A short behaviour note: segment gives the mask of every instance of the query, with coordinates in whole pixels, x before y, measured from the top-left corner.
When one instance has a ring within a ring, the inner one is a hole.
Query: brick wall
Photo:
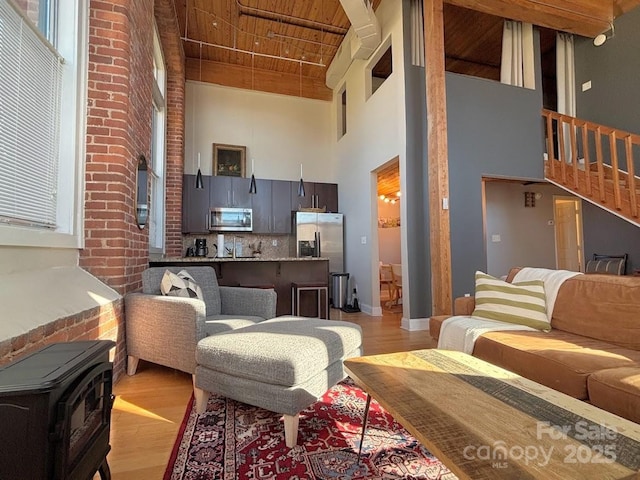
[[[115,340],[117,344],[123,345],[124,340],[124,331],[119,327],[123,324],[122,313],[122,299],[108,305],[95,308],[57,320],[46,325],[38,327],[27,333],[0,343],[0,366],[51,343],[84,340],[105,339]],[[122,349],[116,348],[114,360],[114,374],[116,378],[125,371],[125,357]]]
[[[149,159],[151,135],[152,50],[153,0],[124,0],[105,2],[93,0],[90,4],[89,70],[88,81],[87,138],[85,212],[85,247],[80,254],[80,265],[123,295],[140,288],[140,273],[148,263],[148,229],[140,230],[136,224],[135,207],[137,156],[143,154]]]

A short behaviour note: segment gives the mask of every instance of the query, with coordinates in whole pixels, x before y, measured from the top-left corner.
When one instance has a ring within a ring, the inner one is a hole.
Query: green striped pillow
[[[510,283],[500,280],[477,270],[475,277],[475,308],[471,316],[498,321],[524,325],[548,332],[551,328],[546,315],[546,298],[543,280],[537,280],[515,283]]]

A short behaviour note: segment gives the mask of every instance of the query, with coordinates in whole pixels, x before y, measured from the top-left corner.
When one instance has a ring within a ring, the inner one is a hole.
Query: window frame
[[[52,230],[47,228],[9,223],[0,225],[0,246],[19,246],[59,248],[81,248],[83,243],[83,211],[86,138],[86,116],[88,72],[89,8],[87,2],[77,2],[73,0],[54,0],[50,3],[51,21],[47,28],[52,33],[58,35],[48,41],[64,59],[60,116],[60,124],[73,127],[60,129],[59,148],[59,159],[57,181],[56,228]]]
[[[150,188],[149,243],[149,253],[164,253],[165,248],[166,172],[166,125],[167,121],[166,106],[166,65],[157,26],[154,22],[154,47],[153,51],[154,59],[154,77],[152,101],[152,122]]]

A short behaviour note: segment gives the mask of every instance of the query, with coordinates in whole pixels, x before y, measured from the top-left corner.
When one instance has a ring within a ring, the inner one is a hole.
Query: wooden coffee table
[[[430,451],[461,479],[599,479],[640,479],[640,425],[629,421],[461,352],[432,349],[354,358],[344,361],[345,368],[355,383],[375,399]]]

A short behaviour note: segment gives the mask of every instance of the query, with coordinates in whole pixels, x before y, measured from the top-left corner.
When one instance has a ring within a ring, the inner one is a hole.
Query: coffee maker
[[[208,250],[207,243],[206,239],[202,238],[199,238],[195,239],[195,256],[200,257],[204,257],[208,255]]]

